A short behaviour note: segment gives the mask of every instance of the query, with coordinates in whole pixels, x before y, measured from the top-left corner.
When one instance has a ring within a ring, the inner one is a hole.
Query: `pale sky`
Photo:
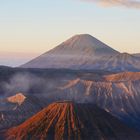
[[[113,48],[121,52],[140,53],[140,10],[139,5],[130,6],[126,4],[126,5],[117,4],[117,3],[105,6],[97,3],[93,0],[0,0],[0,65],[18,66],[56,46],[67,39],[76,34],[90,34],[107,44]]]

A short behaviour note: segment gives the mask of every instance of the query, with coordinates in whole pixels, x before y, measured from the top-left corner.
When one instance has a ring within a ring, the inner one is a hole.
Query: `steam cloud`
[[[25,93],[31,90],[32,88],[38,91],[38,90],[41,90],[37,88],[40,88],[45,91],[47,89],[43,88],[46,87],[46,85],[45,87],[46,83],[45,79],[39,77],[32,74],[26,73],[22,74],[20,73],[15,75],[9,80],[11,81],[2,83],[3,86],[5,91],[5,96],[9,96],[13,95],[10,93],[14,93],[12,94],[14,95],[19,92],[21,92]]]
[[[91,2],[95,2],[101,5],[102,6],[106,7],[117,6],[121,6],[129,8],[135,8],[139,9],[140,7],[140,1],[138,0],[82,0],[84,1]]]

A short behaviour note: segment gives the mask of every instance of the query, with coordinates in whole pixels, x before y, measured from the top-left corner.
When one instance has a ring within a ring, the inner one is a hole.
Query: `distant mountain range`
[[[139,140],[140,136],[140,134],[134,130],[130,128],[117,119],[95,105],[89,104],[76,104],[72,102],[68,101],[62,101],[64,102],[59,102],[53,103],[26,121],[22,124],[16,127],[12,128],[7,131],[5,136],[7,140],[94,140],[125,140],[127,137],[127,140]]]
[[[127,53],[121,53],[117,51],[90,35],[86,34],[80,34],[82,35],[77,35],[71,38],[49,51],[36,58],[21,66],[21,67],[26,68],[52,68],[63,69],[61,68],[69,69],[96,70],[117,71],[140,71],[140,54],[136,54],[132,55]]]

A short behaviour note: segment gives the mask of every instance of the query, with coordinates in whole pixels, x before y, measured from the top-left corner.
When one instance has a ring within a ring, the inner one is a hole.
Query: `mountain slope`
[[[71,102],[67,101],[65,102],[60,102],[54,103],[50,105],[34,116],[29,119],[19,126],[9,129],[7,133],[6,132],[7,138],[9,140],[32,140],[30,139],[37,140],[39,139],[44,140],[94,140],[106,140],[104,139],[111,140],[125,140],[123,139],[132,140],[139,140],[140,136],[138,133],[124,125],[124,124],[106,112],[93,105],[87,104],[75,104]]]
[[[90,65],[92,65],[99,59],[102,57],[114,56],[115,55],[120,53],[116,51],[100,41],[90,35],[86,34],[81,34],[83,35],[77,35],[64,42],[55,48],[51,50],[23,65],[20,67],[29,68],[60,68],[81,69],[85,69],[85,68],[89,69],[95,67]]]
[[[121,53],[119,54],[114,56],[108,57],[110,58],[105,58],[99,61],[97,61],[98,67],[95,68],[98,69],[113,71],[140,71],[140,58],[134,56],[127,53]]]

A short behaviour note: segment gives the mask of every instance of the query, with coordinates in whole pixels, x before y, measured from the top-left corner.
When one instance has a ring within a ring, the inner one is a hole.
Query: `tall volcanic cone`
[[[124,139],[131,140],[136,140],[140,139],[140,135],[123,124],[118,120],[106,112],[101,109],[100,109],[94,105],[88,104],[76,104],[66,101],[68,102],[57,102],[50,105],[34,116],[26,121],[24,123],[17,127],[9,129],[7,133],[6,132],[7,138],[9,140],[126,140]]]
[[[95,62],[102,57],[106,57],[113,56],[120,53],[111,48],[97,39],[87,34],[80,34],[82,35],[77,35],[64,42],[58,46],[48,52],[47,52],[40,56],[23,65],[20,67],[29,68],[61,68],[80,69],[90,69],[96,66],[93,64],[97,63]]]

